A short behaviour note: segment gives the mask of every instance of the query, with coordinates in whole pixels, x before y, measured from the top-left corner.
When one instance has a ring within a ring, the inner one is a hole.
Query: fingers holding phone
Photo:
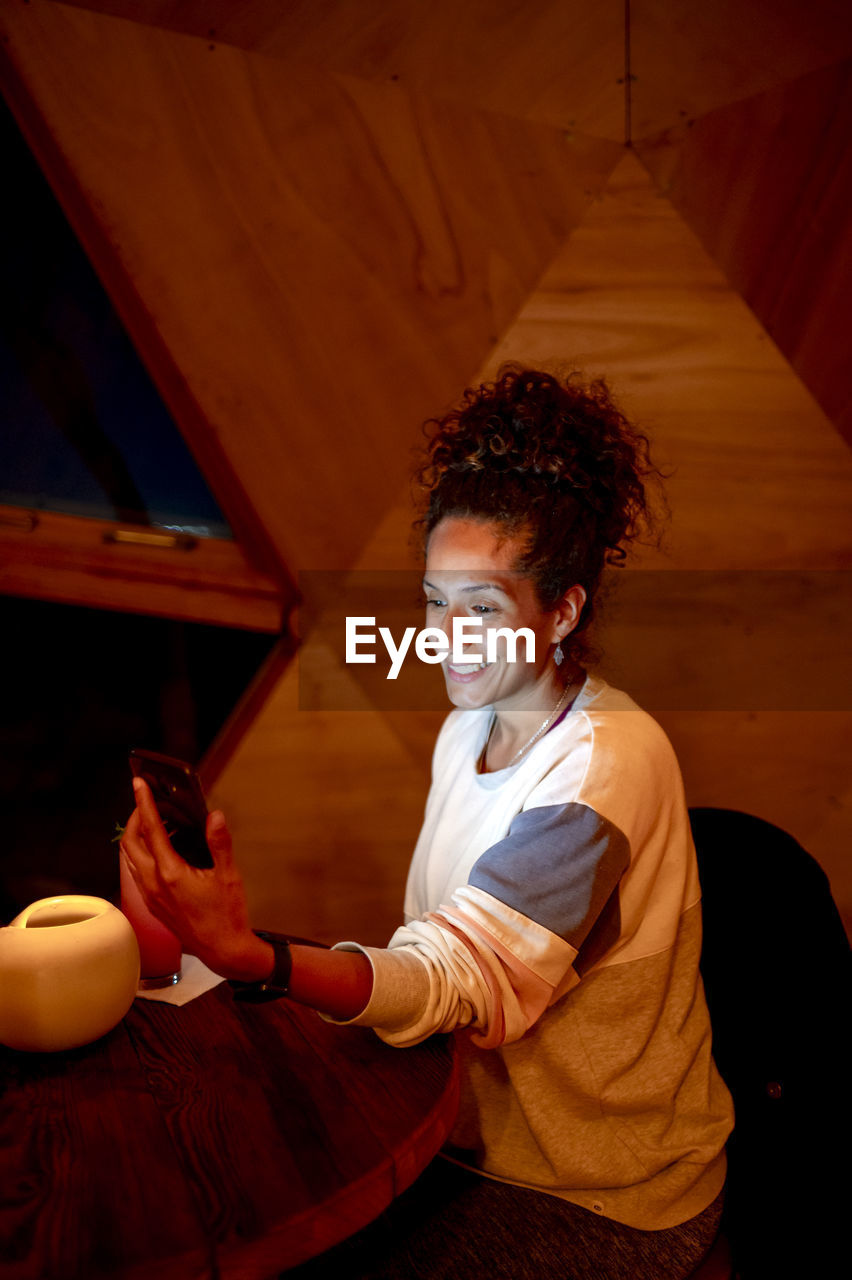
[[[207,841],[208,810],[200,781],[194,769],[184,761],[156,752],[135,749],[130,752],[129,761],[134,780],[141,779],[146,783],[173,850],[189,864],[198,868],[209,868],[214,865]]]
[[[134,789],[137,805],[129,820],[121,844],[131,872],[151,911],[179,937],[185,951],[198,957],[217,972],[223,972],[233,956],[244,950],[247,941],[257,942],[250,927],[244,889],[232,856],[232,842],[224,817],[219,811],[209,814],[203,801],[203,822],[197,831],[204,843],[206,866],[193,865],[185,856],[186,849],[198,849],[198,840],[182,841],[178,850],[174,832],[170,830],[145,774],[135,770]],[[181,822],[178,828],[185,833],[188,824]],[[196,807],[194,817],[201,820],[200,808]],[[180,811],[182,817],[187,811],[185,804]]]
[[[135,777],[133,783],[136,806],[127,823],[120,844],[121,854],[149,909],[183,940],[184,929],[177,926],[185,913],[180,899],[192,900],[198,891],[193,881],[203,873],[179,856],[173,846],[147,783],[142,779]]]

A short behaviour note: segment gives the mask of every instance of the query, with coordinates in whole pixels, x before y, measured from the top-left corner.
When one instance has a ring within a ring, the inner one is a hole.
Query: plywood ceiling
[[[93,253],[104,276],[123,272],[141,301],[136,326],[156,329],[200,407],[204,425],[186,425],[197,455],[222,451],[283,561],[291,570],[355,562],[407,472],[418,422],[454,397],[497,347],[537,282],[596,203],[628,142],[835,422],[850,439],[852,388],[845,339],[850,323],[848,208],[852,203],[848,140],[852,28],[846,3],[712,0],[702,6],[669,0],[526,0],[329,0],[324,1],[142,0],[2,0],[7,88],[20,113],[36,116],[72,170],[103,238]]]
[[[697,6],[690,0],[524,0],[353,0],[246,0],[72,0],[77,7],[125,18],[301,65],[399,85],[408,91],[455,99],[468,106],[577,129],[624,142],[625,118],[625,57],[631,60],[634,136],[641,137],[806,74],[852,52],[846,0],[820,0],[806,7],[796,0],[718,0]]]

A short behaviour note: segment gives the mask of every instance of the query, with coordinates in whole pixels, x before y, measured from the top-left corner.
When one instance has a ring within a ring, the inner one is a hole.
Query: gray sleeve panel
[[[585,804],[571,803],[538,807],[520,812],[512,823],[507,836],[482,854],[471,870],[469,882],[560,937],[578,949],[610,899],[629,862],[630,846],[624,833]]]

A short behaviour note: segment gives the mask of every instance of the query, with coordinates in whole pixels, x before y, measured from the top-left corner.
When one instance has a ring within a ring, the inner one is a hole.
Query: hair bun
[[[648,438],[627,421],[602,378],[585,383],[577,372],[560,377],[513,363],[501,367],[494,382],[467,389],[459,406],[424,426],[428,436],[427,457],[417,474],[428,495],[428,506],[421,523],[427,536],[440,520],[450,516],[496,521],[508,534],[524,534],[525,548],[517,566],[533,575],[541,601],[549,607],[575,582],[586,587],[588,616],[604,565],[623,562],[627,545],[655,523],[646,492],[646,481],[661,478],[650,458]]]

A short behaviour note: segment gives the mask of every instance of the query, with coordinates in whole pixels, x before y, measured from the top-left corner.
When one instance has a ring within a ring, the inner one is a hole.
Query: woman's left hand
[[[244,981],[263,979],[271,972],[271,948],[251,931],[244,887],[233,858],[231,837],[222,811],[215,811],[207,817],[206,838],[214,864],[210,870],[190,866],[175,850],[169,840],[147,784],[141,779],[133,780],[137,806],[129,820],[119,847],[150,911],[178,936],[183,949],[223,976]]]

